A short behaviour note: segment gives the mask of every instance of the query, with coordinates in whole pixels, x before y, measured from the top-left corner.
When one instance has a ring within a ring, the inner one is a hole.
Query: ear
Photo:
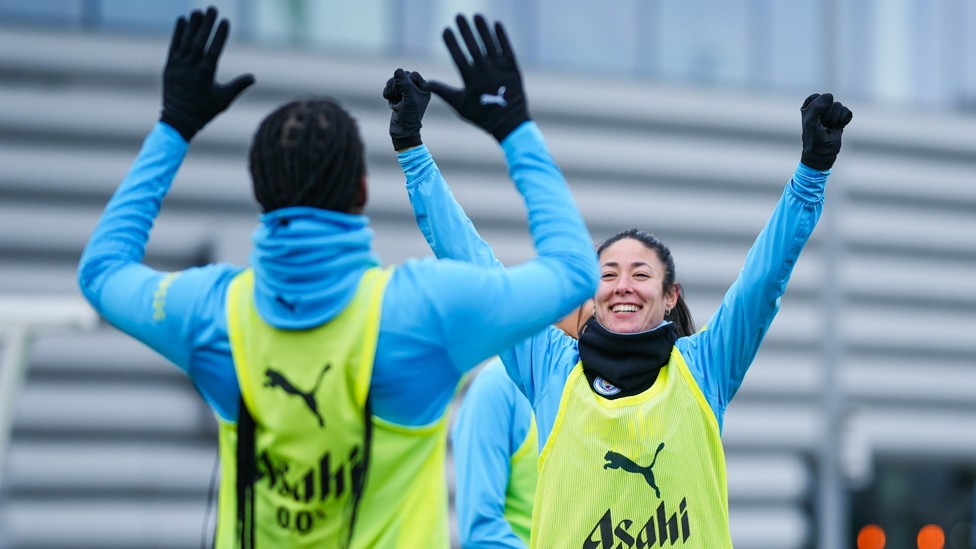
[[[683,290],[679,282],[675,282],[672,287],[668,295],[666,300],[667,304],[667,309],[672,310],[676,305],[678,301],[680,295]]]

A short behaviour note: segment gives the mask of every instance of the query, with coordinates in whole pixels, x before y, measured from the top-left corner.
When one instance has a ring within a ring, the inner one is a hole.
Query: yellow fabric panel
[[[533,519],[531,547],[536,548],[582,547],[587,549],[644,548],[660,545],[707,549],[732,547],[728,526],[727,485],[724,454],[715,417],[676,347],[667,366],[663,367],[653,386],[640,394],[608,401],[593,392],[579,363],[568,377],[554,427],[542,452]]]
[[[373,416],[373,441],[371,462],[352,545],[353,549],[408,549],[417,548],[446,549],[450,546],[447,491],[445,467],[447,432],[447,413],[440,420],[429,426],[413,428],[397,425]]]
[[[525,440],[511,458],[511,463],[509,481],[506,491],[506,497],[504,515],[511,526],[514,533],[521,538],[526,545],[529,544],[532,520],[532,511],[538,475],[538,464],[539,458],[537,429],[533,415]]]
[[[228,333],[243,400],[255,422],[255,458],[258,478],[254,486],[255,541],[257,547],[347,547],[354,504],[354,486],[361,484],[365,462],[365,404],[370,382],[383,293],[391,272],[372,268],[365,273],[350,304],[330,322],[308,330],[278,330],[261,320],[253,301],[253,272],[247,269],[232,282],[228,291]],[[223,470],[218,519],[218,547],[237,545],[237,533],[225,525],[236,524],[236,428],[222,427],[221,450]]]

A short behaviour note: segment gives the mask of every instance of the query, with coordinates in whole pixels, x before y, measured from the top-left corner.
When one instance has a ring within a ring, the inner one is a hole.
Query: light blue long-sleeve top
[[[532,415],[531,405],[508,376],[500,360],[494,359],[481,369],[471,383],[456,416],[452,431],[452,444],[455,467],[455,504],[460,541],[465,549],[483,549],[496,548],[525,549],[525,544],[505,518],[506,497],[511,471],[513,455],[522,447],[530,430]]]
[[[708,402],[721,429],[726,408],[741,384],[778,309],[797,258],[815,227],[822,210],[825,186],[829,171],[818,171],[799,163],[770,218],[748,253],[743,268],[704,328],[695,334],[680,338],[675,343]],[[406,185],[418,224],[437,257],[464,260],[483,265],[498,265],[490,247],[474,230],[464,211],[456,201],[428,151],[418,149],[400,153],[399,159],[406,176]],[[530,402],[535,413],[540,449],[545,445],[554,423],[568,374],[579,361],[578,342],[558,329],[550,326],[500,354],[510,376]]]
[[[598,270],[586,227],[535,123],[521,125],[502,144],[512,180],[524,198],[537,257],[508,271],[452,261],[410,260],[395,269],[385,291],[370,393],[374,414],[389,422],[409,426],[429,425],[443,416],[462,374],[492,355],[559,319],[595,291]],[[246,267],[219,263],[168,273],[156,271],[142,263],[151,227],[189,146],[173,128],[159,122],[147,137],[131,169],[107,205],[82,256],[79,268],[79,283],[86,298],[108,322],[152,348],[184,370],[216,413],[225,420],[236,421],[240,394],[228,340],[225,306],[228,283]],[[363,271],[380,263],[371,250],[372,233],[366,217],[297,206],[263,214],[254,233],[250,265],[256,273],[255,301],[262,318],[278,328],[298,329],[316,326],[338,315],[352,297]]]

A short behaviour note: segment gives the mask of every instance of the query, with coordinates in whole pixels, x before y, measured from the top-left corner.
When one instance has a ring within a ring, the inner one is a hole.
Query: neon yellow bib
[[[353,549],[412,549],[417,548],[448,549],[450,545],[448,514],[448,496],[445,467],[448,419],[446,413],[436,423],[423,427],[406,427],[387,422],[374,416],[372,453],[365,491],[352,545]]]
[[[663,368],[653,386],[640,394],[609,401],[593,393],[579,363],[569,374],[551,434],[540,456],[540,474],[536,493],[531,543],[532,548],[559,548],[612,549],[619,547],[642,549],[661,546],[712,549],[732,547],[729,531],[725,460],[716,419],[680,353],[674,347],[669,364]]]
[[[355,506],[354,488],[362,485],[366,453],[366,402],[370,383],[383,293],[391,272],[373,268],[365,273],[350,304],[329,323],[307,330],[278,330],[261,320],[253,301],[253,271],[247,270],[233,280],[228,291],[228,333],[243,401],[254,420],[255,459],[257,474],[249,510],[254,529],[244,534],[257,547],[348,547]],[[223,474],[219,499],[217,547],[240,547],[237,516],[236,459],[237,425],[221,422],[220,447]],[[366,501],[360,501],[358,514],[366,513]]]
[[[509,481],[506,491],[504,514],[505,518],[511,526],[514,533],[521,538],[527,546],[529,542],[532,520],[532,510],[538,475],[538,438],[534,415],[533,415],[529,430],[524,441],[517,451],[512,455]]]

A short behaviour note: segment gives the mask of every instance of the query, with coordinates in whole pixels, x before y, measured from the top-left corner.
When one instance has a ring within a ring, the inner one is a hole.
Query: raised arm
[[[394,148],[398,153],[398,159],[406,177],[406,186],[417,224],[432,250],[438,258],[460,260],[487,267],[503,266],[495,257],[491,248],[481,237],[453,195],[421,138],[422,119],[430,98],[429,85],[419,73],[397,69],[384,88],[383,96],[388,102],[391,112],[390,133]],[[431,215],[437,219],[436,225],[431,222]]]
[[[834,100],[831,94],[813,94],[801,106],[803,151],[798,165],[771,217],[748,253],[738,277],[727,292],[720,306],[701,332],[678,341],[679,347],[685,355],[694,357],[689,363],[720,421],[725,408],[738,389],[761,344],[778,309],[794,266],[821,214],[827,177],[840,149],[843,130],[852,117],[850,110]]]
[[[225,19],[215,26],[218,12],[211,8],[205,13],[194,10],[188,19],[181,16],[176,23],[163,76],[163,105],[160,121],[147,137],[129,172],[107,205],[81,257],[79,268],[79,282],[82,292],[100,314],[115,326],[143,341],[184,368],[187,358],[186,337],[193,337],[193,330],[185,324],[189,315],[173,314],[183,307],[191,311],[194,305],[183,291],[207,286],[200,278],[219,276],[218,270],[193,270],[182,273],[161,273],[142,264],[150,231],[166,194],[186,153],[189,140],[211,120],[226,108],[255,79],[250,75],[242,75],[225,85],[215,82],[216,65],[229,31],[229,24]]]
[[[566,284],[576,284],[580,276],[595,275],[595,258],[589,237],[562,174],[549,153],[538,127],[529,117],[519,71],[503,28],[496,23],[494,36],[483,17],[477,16],[475,22],[481,43],[465,20],[459,16],[457,23],[471,60],[463,54],[452,31],[446,30],[443,36],[465,84],[463,89],[455,89],[437,82],[426,83],[418,74],[398,70],[388,82],[384,94],[392,111],[390,132],[407,180],[407,188],[419,227],[438,258],[456,259],[482,266],[500,266],[490,247],[480,236],[448,187],[420,137],[421,119],[425,110],[427,89],[443,97],[462,117],[491,133],[502,145],[512,178],[525,200],[529,213],[529,224],[541,261],[560,250],[572,249],[579,260],[566,265],[574,271],[572,280],[552,280],[559,286],[542,290],[548,296],[551,289],[557,289],[553,298],[562,302],[567,296],[566,291],[577,292]],[[537,388],[534,379],[545,376],[544,372],[531,373],[531,364],[525,363],[525,371],[511,371],[518,385],[531,398]],[[595,291],[595,278],[587,287],[586,299]]]

